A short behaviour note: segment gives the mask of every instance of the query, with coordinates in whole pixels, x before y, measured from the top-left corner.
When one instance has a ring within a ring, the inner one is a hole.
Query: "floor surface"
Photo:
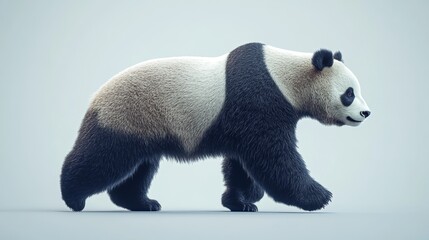
[[[106,211],[86,211],[78,213],[67,211],[41,210],[18,211],[4,210],[0,212],[0,239],[104,239],[216,239],[357,239],[429,239],[428,214],[418,213],[353,213],[317,212],[313,213],[295,212],[277,212],[237,213],[217,211],[172,211],[148,212]]]

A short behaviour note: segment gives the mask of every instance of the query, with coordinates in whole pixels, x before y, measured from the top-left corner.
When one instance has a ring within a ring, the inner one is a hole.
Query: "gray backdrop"
[[[291,50],[312,52],[320,48],[341,50],[346,64],[360,80],[363,96],[373,112],[371,117],[359,127],[326,127],[313,120],[305,119],[298,124],[299,148],[313,177],[334,193],[333,202],[323,211],[334,212],[427,212],[429,199],[427,145],[429,113],[425,97],[429,86],[427,77],[429,52],[428,3],[424,1],[304,1],[218,1],[0,1],[0,88],[1,92],[0,157],[0,208],[5,209],[27,209],[68,210],[61,199],[59,184],[60,169],[65,156],[71,148],[92,94],[113,75],[131,65],[148,59],[171,56],[219,56],[244,43],[256,41]],[[224,190],[219,159],[209,159],[191,164],[180,164],[173,161],[163,161],[148,196],[158,200],[165,210],[225,210],[220,203],[220,196]],[[88,199],[86,210],[118,210],[104,193]],[[296,208],[276,203],[266,195],[258,205],[261,211],[301,211]]]

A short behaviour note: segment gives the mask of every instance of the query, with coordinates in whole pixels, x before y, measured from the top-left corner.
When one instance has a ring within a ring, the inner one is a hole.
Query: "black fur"
[[[340,51],[338,51],[334,53],[333,58],[339,61],[343,62],[342,55]]]
[[[208,132],[211,141],[210,145],[222,144],[222,153],[239,160],[248,175],[253,179],[276,201],[299,207],[306,210],[314,210],[322,208],[330,201],[331,193],[325,189],[310,177],[304,163],[296,149],[295,127],[300,117],[300,113],[296,112],[280,91],[266,68],[263,53],[263,45],[258,43],[250,43],[237,48],[229,54],[226,72],[226,97],[224,105],[219,117]]]
[[[142,163],[138,168],[136,172],[122,183],[112,189],[108,191],[110,198],[115,204],[124,208],[134,211],[157,211],[161,209],[161,205],[155,200],[151,200],[146,195],[153,177],[157,170],[159,165],[159,158],[149,160]]]
[[[78,137],[72,150],[67,156],[62,168],[61,181],[61,190],[63,199],[69,207],[75,211],[81,211],[84,207],[86,198],[94,194],[110,189],[109,192],[112,201],[119,206],[132,210],[159,210],[160,206],[157,202],[147,198],[146,193],[151,180],[157,169],[161,155],[172,155],[183,152],[178,140],[173,137],[167,137],[161,141],[148,141],[138,137],[117,132],[113,130],[101,127],[98,123],[96,112],[89,110],[86,114],[80,129]]]
[[[160,205],[154,200],[148,199],[146,195],[151,180],[156,171],[160,157],[164,155],[181,159],[189,159],[206,156],[226,156],[223,166],[223,172],[227,189],[222,198],[223,205],[234,211],[258,211],[253,203],[261,199],[264,191],[276,201],[308,210],[316,210],[324,207],[331,199],[332,194],[310,177],[303,161],[296,149],[295,128],[298,120],[302,117],[291,105],[282,94],[269,74],[265,64],[263,53],[263,44],[251,43],[239,47],[231,52],[228,57],[226,71],[226,98],[221,111],[212,125],[206,132],[201,142],[193,153],[186,153],[177,138],[170,136],[155,141],[127,135],[103,128],[97,124],[96,113],[91,111],[87,113],[80,130],[78,138],[73,149],[64,162],[61,177],[61,187],[63,198],[68,206],[77,212],[84,208],[85,199],[93,194],[109,189],[109,193],[113,202],[122,207],[132,210],[160,210]]]
[[[233,211],[256,211],[259,209],[253,203],[258,201],[263,197],[264,193],[263,189],[251,178],[246,173],[238,159],[228,158],[224,158],[222,171],[223,170],[225,185],[227,189],[222,196],[222,204],[226,207]]]
[[[321,49],[317,51],[316,51],[313,56],[312,59],[312,63],[315,68],[320,71],[322,71],[324,67],[331,67],[333,64],[333,55],[331,51],[325,49]]]
[[[349,87],[340,97],[342,104],[347,107],[351,105],[353,102],[355,98],[354,91],[352,87]]]

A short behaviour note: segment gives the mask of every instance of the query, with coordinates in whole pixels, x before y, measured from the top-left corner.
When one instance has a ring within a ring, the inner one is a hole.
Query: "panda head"
[[[359,83],[356,77],[343,63],[342,56],[340,52],[333,53],[328,50],[322,49],[314,53],[311,60],[314,68],[311,72],[309,87],[306,98],[310,97],[309,102],[305,105],[310,106],[305,110],[309,115],[324,124],[343,126],[341,125],[357,126],[365,120],[371,113],[369,108],[362,97]]]

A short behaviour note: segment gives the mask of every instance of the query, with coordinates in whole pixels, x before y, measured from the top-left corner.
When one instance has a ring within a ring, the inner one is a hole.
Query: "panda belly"
[[[104,85],[95,95],[91,103],[90,110],[96,111],[100,126],[125,133],[135,135],[150,140],[159,140],[172,135],[178,138],[186,152],[191,153],[202,139],[205,132],[220,112],[225,99],[225,73],[227,54],[216,58],[194,57],[166,58],[147,61],[129,68],[115,76]]]

